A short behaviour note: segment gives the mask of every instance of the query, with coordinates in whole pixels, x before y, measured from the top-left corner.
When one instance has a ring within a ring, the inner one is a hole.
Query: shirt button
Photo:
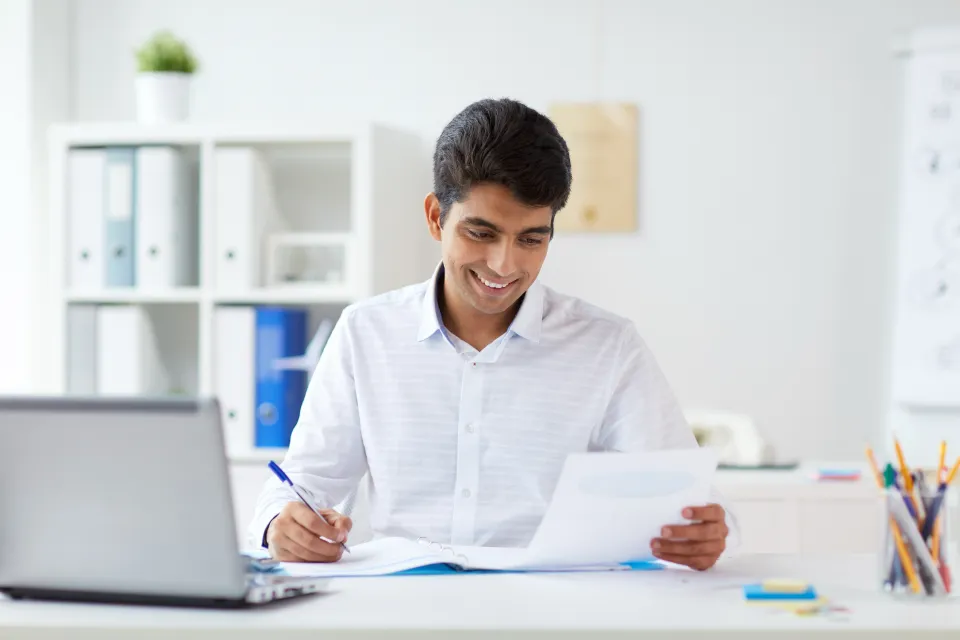
[[[467,424],[465,428],[466,432],[470,434],[474,433],[475,429],[473,424]]]
[[[462,498],[469,498],[471,495],[471,491],[468,489],[463,489],[461,493]]]

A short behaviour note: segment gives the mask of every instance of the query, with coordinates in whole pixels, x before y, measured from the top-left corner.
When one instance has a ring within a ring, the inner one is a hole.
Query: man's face
[[[529,207],[517,201],[507,188],[497,185],[478,185],[472,189],[464,202],[453,204],[441,228],[439,224],[439,204],[432,194],[427,199],[427,218],[432,236],[441,242],[445,276],[454,286],[448,289],[476,310],[486,314],[499,314],[509,309],[537,278],[546,256],[550,237],[552,214],[551,207]]]

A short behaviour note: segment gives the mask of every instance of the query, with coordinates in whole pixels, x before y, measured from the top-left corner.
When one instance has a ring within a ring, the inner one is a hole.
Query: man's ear
[[[441,227],[440,218],[441,208],[439,200],[435,194],[432,192],[426,195],[424,203],[424,207],[427,224],[431,236],[437,241],[441,241]]]

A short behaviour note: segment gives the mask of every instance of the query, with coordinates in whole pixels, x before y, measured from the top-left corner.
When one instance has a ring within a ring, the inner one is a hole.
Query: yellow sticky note
[[[809,588],[809,583],[801,581],[786,579],[771,579],[769,580],[764,580],[762,584],[764,591],[776,593],[801,593],[805,591]]]

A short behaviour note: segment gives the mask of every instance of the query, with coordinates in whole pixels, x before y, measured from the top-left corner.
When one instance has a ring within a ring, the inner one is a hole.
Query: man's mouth
[[[481,276],[474,271],[471,271],[474,277],[481,286],[488,292],[495,295],[499,295],[503,294],[511,288],[516,281],[500,282],[489,280]]]

